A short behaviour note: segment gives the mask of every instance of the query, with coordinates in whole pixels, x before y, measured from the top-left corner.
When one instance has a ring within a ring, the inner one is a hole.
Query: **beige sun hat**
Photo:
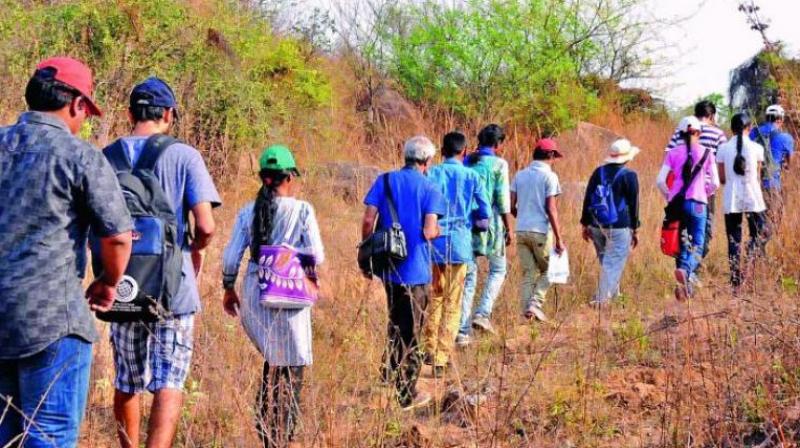
[[[636,157],[640,153],[640,149],[637,147],[632,145],[630,141],[626,139],[619,139],[610,145],[608,152],[608,156],[604,162],[607,163],[625,163],[630,161]]]

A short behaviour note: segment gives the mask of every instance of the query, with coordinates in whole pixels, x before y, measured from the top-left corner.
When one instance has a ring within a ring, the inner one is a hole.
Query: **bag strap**
[[[388,202],[390,212],[393,225],[399,223],[398,215],[393,197],[391,186],[389,180],[389,172],[383,175],[384,192],[386,199]]]
[[[114,169],[117,172],[130,172],[133,168],[127,155],[125,150],[125,146],[122,140],[120,139],[103,149],[103,153],[109,163]]]
[[[705,147],[705,151],[703,156],[698,163],[692,170],[689,182],[684,183],[684,184],[676,197],[680,196],[684,196],[688,190],[689,186],[693,183],[697,176],[703,168],[711,150]]]
[[[152,170],[163,153],[168,147],[177,142],[177,140],[173,137],[161,134],[155,134],[148,138],[133,170]]]

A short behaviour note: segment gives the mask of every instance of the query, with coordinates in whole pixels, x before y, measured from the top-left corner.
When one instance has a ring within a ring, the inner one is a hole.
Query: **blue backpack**
[[[606,166],[599,168],[600,181],[594,190],[590,194],[589,210],[594,217],[596,223],[601,226],[607,226],[615,224],[619,219],[620,212],[625,210],[626,205],[623,197],[618,206],[613,193],[613,186],[617,179],[628,170],[623,166],[609,182],[606,173]]]

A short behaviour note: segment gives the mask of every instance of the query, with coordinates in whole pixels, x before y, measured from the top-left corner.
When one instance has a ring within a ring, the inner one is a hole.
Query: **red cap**
[[[559,150],[556,141],[550,138],[542,138],[536,143],[536,148],[545,152],[551,152],[555,153],[555,157],[560,158],[564,156]]]
[[[54,79],[63,83],[79,91],[86,100],[89,107],[89,115],[102,116],[102,112],[93,101],[93,79],[91,69],[81,62],[72,58],[66,57],[54,57],[45,60],[39,63],[36,68],[39,69],[51,68],[55,70],[55,74]]]

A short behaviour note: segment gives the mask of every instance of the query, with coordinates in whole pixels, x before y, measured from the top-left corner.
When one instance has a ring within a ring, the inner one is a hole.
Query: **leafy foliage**
[[[250,148],[260,146],[276,133],[276,128],[299,112],[316,109],[330,103],[331,93],[329,82],[303,43],[295,40],[277,38],[271,32],[266,20],[232,1],[224,0],[195,1],[192,7],[179,0],[79,0],[48,5],[42,3],[0,0],[0,58],[6,62],[0,69],[0,76],[11,81],[13,91],[21,92],[36,61],[52,55],[65,54],[85,60],[95,71],[98,100],[109,113],[93,131],[102,141],[124,131],[127,95],[133,84],[150,75],[160,76],[172,84],[178,94],[182,113],[180,135],[215,156],[225,157],[235,148]],[[0,110],[20,110],[25,106],[19,95],[0,98]]]

